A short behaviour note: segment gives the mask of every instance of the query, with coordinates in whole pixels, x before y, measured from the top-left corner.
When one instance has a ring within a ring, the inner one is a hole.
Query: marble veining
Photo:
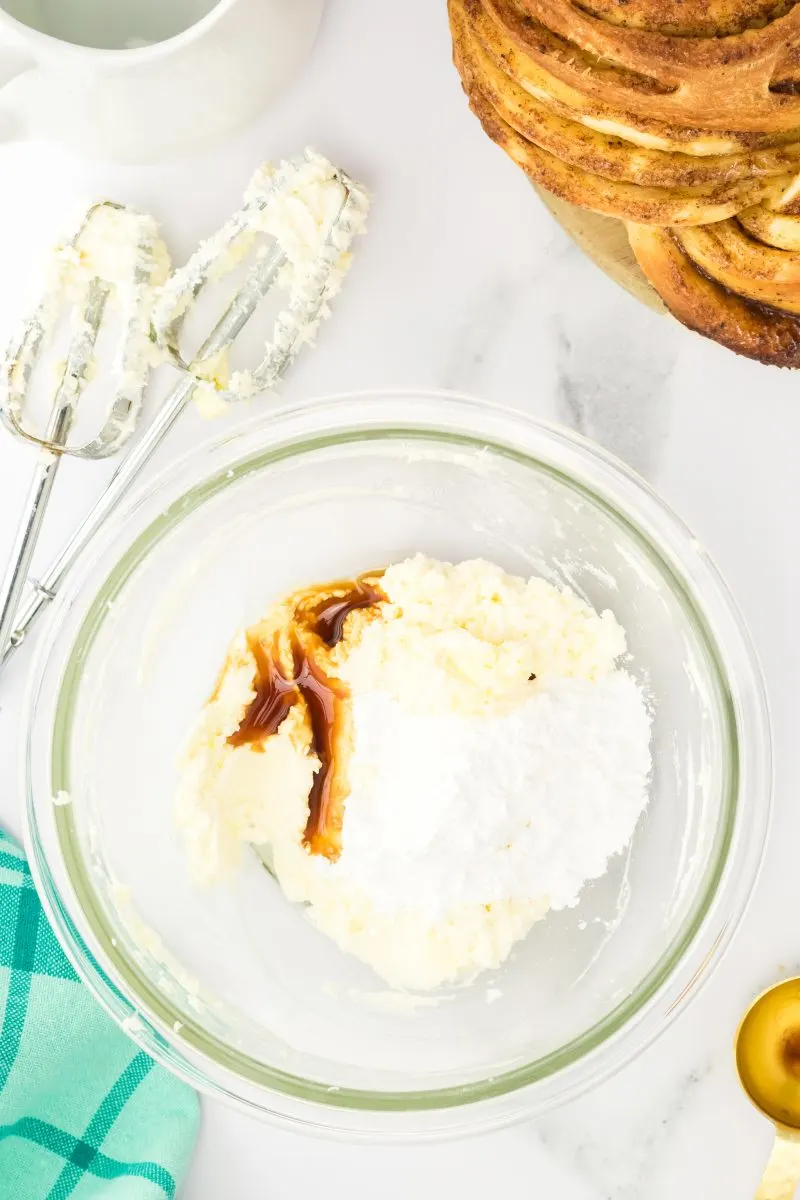
[[[632,303],[622,295],[616,303],[611,321],[607,309],[597,310],[583,308],[554,314],[552,321],[557,363],[556,416],[562,422],[605,446],[654,483],[658,480],[659,469],[669,435],[672,375],[678,353],[674,338],[666,335],[653,344],[639,318],[650,318],[651,314],[628,310]],[[654,315],[652,319],[667,327],[663,333],[672,334],[668,320]]]

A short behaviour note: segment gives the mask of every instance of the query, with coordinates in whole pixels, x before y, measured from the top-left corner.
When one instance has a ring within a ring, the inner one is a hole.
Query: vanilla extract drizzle
[[[278,636],[268,648],[255,633],[249,636],[248,643],[256,665],[255,695],[244,714],[238,728],[227,740],[233,746],[251,745],[254,750],[262,749],[266,739],[278,732],[283,722],[299,701],[304,702],[311,730],[311,750],[321,764],[314,777],[309,796],[309,815],[303,839],[311,852],[334,859],[338,857],[340,824],[336,819],[333,785],[340,767],[339,754],[340,735],[345,702],[349,699],[349,691],[341,681],[330,677],[316,660],[322,648],[332,649],[343,639],[347,617],[354,611],[377,606],[387,599],[372,579],[363,578],[330,585],[303,594],[294,611],[289,633],[292,667],[290,675],[282,661]]]

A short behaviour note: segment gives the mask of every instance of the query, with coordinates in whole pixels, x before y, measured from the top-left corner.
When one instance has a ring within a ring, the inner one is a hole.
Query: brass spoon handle
[[[800,1137],[778,1129],[772,1152],[760,1185],[756,1193],[755,1200],[794,1200],[798,1183],[800,1183]]]

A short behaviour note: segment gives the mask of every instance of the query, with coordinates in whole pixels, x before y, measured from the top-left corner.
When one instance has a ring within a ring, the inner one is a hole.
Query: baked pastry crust
[[[800,97],[793,89],[800,78],[800,57],[796,49],[800,34],[800,7],[780,5],[773,19],[758,0],[706,4],[703,0],[629,0],[624,6],[601,1],[592,11],[569,0],[483,0],[484,9],[519,50],[557,78],[581,93],[656,120],[713,129],[776,133],[800,126]]]
[[[629,239],[639,265],[673,314],[685,325],[738,353],[770,365],[800,368],[800,317],[735,293],[707,274],[681,245],[680,232],[651,226],[629,224],[628,229]],[[791,254],[793,270],[797,270],[799,260]]]
[[[536,182],[566,201],[609,215],[632,221],[662,225],[704,224],[724,219],[763,200],[777,200],[790,180],[790,176],[738,180],[731,183],[706,183],[693,187],[653,187],[592,173],[562,159],[523,137],[503,120],[482,93],[477,90],[470,97],[470,104],[487,134]]]
[[[686,325],[736,351],[767,363],[800,367],[800,2],[791,0],[624,0],[457,0],[448,0],[455,59],[471,106],[487,134],[537,183],[562,200],[624,221],[639,266],[672,313]]]

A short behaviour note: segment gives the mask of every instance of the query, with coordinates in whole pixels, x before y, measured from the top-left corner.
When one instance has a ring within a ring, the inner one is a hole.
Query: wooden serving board
[[[640,301],[656,311],[666,313],[666,307],[648,281],[638,265],[629,244],[624,225],[621,221],[571,205],[534,184],[535,191],[557,221],[573,240],[595,263],[606,274]]]

